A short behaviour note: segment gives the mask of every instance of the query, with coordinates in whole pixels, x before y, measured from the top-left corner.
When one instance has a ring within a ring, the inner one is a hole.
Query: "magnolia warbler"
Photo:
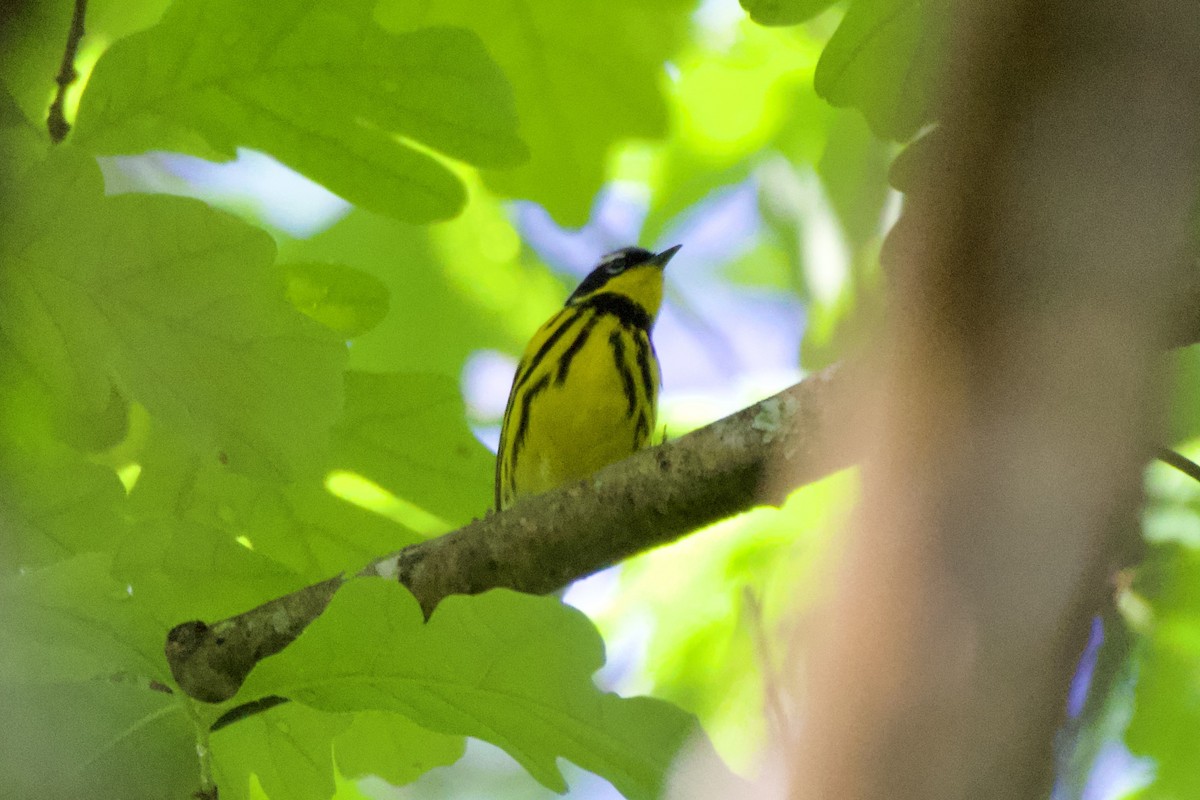
[[[506,509],[520,496],[541,492],[585,476],[642,448],[648,441],[656,422],[656,403],[660,376],[658,360],[649,336],[662,301],[664,267],[681,246],[677,245],[657,254],[632,246],[606,254],[569,297],[563,308],[538,329],[527,346],[516,371],[503,420],[495,476],[496,508]]]

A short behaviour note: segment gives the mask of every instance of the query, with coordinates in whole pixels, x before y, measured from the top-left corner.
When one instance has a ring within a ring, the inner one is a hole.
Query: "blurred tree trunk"
[[[1107,580],[1127,541],[1138,534],[1142,468],[1151,451],[1161,407],[1159,353],[1178,329],[1193,265],[1186,255],[1200,168],[1200,28],[1194,2],[1025,2],[959,3],[956,7],[937,147],[909,195],[890,269],[890,310],[874,384],[856,393],[872,403],[865,411],[864,495],[834,589],[810,636],[803,725],[792,747],[790,797],[829,799],[1045,798],[1052,784],[1052,738],[1063,717],[1067,690],[1094,612],[1112,596]]]

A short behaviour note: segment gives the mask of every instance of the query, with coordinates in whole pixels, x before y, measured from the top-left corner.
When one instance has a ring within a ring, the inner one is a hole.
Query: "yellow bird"
[[[649,336],[662,302],[664,267],[681,246],[677,245],[657,254],[632,246],[604,255],[555,315],[539,328],[527,346],[516,371],[503,420],[495,476],[496,508],[505,509],[521,496],[542,492],[589,474],[646,446],[655,427],[657,394],[660,381],[659,363]]]

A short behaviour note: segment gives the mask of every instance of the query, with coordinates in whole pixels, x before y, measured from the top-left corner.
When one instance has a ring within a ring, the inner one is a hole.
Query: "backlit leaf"
[[[583,0],[567,3],[509,0],[485,3],[457,0],[418,4],[400,0],[382,0],[377,13],[382,24],[392,30],[414,31],[429,25],[461,25],[477,33],[513,85],[522,138],[530,145],[530,162],[515,170],[489,174],[489,184],[509,195],[538,201],[563,225],[578,225],[586,221],[594,197],[604,180],[607,152],[619,139],[662,137],[667,131],[667,109],[662,93],[663,65],[677,47],[693,5],[692,0],[661,0],[652,4],[633,0]]]
[[[523,160],[525,150],[515,134],[516,118],[508,85],[473,33],[461,29],[438,28],[397,35],[387,33],[370,21],[370,0],[329,3],[310,0],[250,4],[232,0],[181,0],[172,4],[157,26],[118,41],[101,57],[79,107],[74,142],[102,154],[124,154],[166,149],[214,158],[233,158],[238,145],[263,150],[356,204],[419,223],[454,216],[466,199],[461,182],[443,165],[409,140],[481,166],[507,168]]]
[[[98,412],[110,402],[113,382],[168,424],[186,433],[235,469],[287,474],[309,466],[321,454],[329,425],[340,408],[344,347],[335,337],[293,310],[284,299],[282,280],[272,264],[275,249],[267,234],[195,200],[163,196],[129,195],[103,197],[95,160],[67,148],[24,175],[7,224],[0,233],[0,328],[20,355],[67,405]]]
[[[849,7],[841,24],[828,43],[817,66],[815,81],[817,92],[834,106],[859,108],[878,136],[905,141],[934,116],[932,104],[933,81],[939,69],[949,11],[947,0],[856,0]]]
[[[347,414],[335,431],[334,465],[364,476],[403,499],[413,503],[452,524],[462,524],[490,509],[492,501],[494,459],[466,427],[461,393],[455,383],[440,376],[417,374],[378,374],[347,372]]]
[[[805,21],[815,16],[833,4],[837,0],[739,0],[740,4],[755,22],[768,26],[781,26],[794,25]]]
[[[287,297],[297,309],[328,328],[346,337],[354,337],[375,327],[388,311],[389,301],[387,287],[374,276],[351,267],[323,262],[307,262],[283,265],[287,286]]]
[[[590,676],[603,663],[603,648],[597,632],[582,614],[553,600],[499,590],[476,597],[451,596],[441,603],[427,625],[414,598],[396,582],[361,578],[341,588],[324,614],[286,651],[257,665],[238,698],[246,701],[274,693],[328,712],[383,710],[400,713],[425,728],[446,734],[474,736],[502,747],[545,786],[561,792],[567,787],[555,763],[560,756],[604,777],[629,799],[659,797],[674,755],[695,729],[694,719],[669,704],[643,697],[625,699],[598,690]]]

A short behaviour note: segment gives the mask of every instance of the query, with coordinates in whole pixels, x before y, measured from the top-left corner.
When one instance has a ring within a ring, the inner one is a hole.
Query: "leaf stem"
[[[75,0],[73,15],[59,72],[55,78],[58,88],[55,98],[49,109],[47,125],[52,143],[56,144],[62,141],[72,127],[65,119],[64,106],[66,92],[79,76],[74,65],[79,44],[85,32],[84,22],[87,6],[87,0]]]
[[[207,708],[192,699],[182,701],[185,709],[193,724],[196,736],[196,752],[198,760],[200,789],[192,796],[198,800],[217,800],[217,789],[212,770],[212,757],[210,745],[211,729],[211,722],[200,709]]]
[[[1200,481],[1200,465],[1194,462],[1177,452],[1167,448],[1159,448],[1155,454],[1155,458],[1173,467],[1199,483]]]
[[[223,714],[211,725],[209,732],[214,733],[227,726],[251,716],[268,710],[282,704],[289,702],[290,699],[274,695],[270,695],[251,702],[240,705]]]

